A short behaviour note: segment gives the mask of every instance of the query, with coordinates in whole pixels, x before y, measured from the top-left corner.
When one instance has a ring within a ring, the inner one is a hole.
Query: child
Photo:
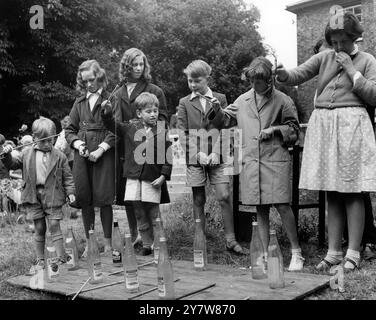
[[[329,21],[325,30],[325,39],[333,49],[323,51],[313,56],[303,64],[291,70],[287,70],[280,64],[276,71],[278,81],[291,86],[299,85],[317,76],[317,97],[315,101],[315,108],[312,113],[308,124],[303,151],[299,188],[304,189],[326,191],[328,202],[328,252],[322,261],[315,267],[319,270],[330,269],[331,266],[340,264],[344,261],[344,269],[350,271],[360,267],[360,248],[364,227],[365,212],[363,192],[376,192],[376,148],[375,137],[370,119],[367,113],[367,106],[374,109],[376,105],[376,60],[371,54],[360,51],[355,41],[362,36],[363,28],[355,15],[348,12],[340,12],[343,24],[334,26]],[[342,242],[343,227],[347,220],[349,235],[349,243],[345,258],[343,259]]]
[[[177,127],[180,132],[180,142],[186,154],[187,172],[187,185],[192,187],[193,197],[193,210],[195,219],[201,219],[203,230],[205,230],[205,219],[204,208],[206,200],[205,195],[205,186],[208,177],[211,184],[215,186],[216,197],[220,204],[224,222],[224,227],[227,250],[231,251],[237,254],[243,254],[243,249],[235,239],[232,206],[229,187],[229,176],[225,174],[225,167],[220,156],[220,141],[218,138],[218,134],[210,137],[210,129],[214,128],[208,121],[207,116],[212,108],[211,103],[206,101],[215,98],[219,101],[222,108],[226,107],[227,103],[225,95],[212,91],[208,86],[208,82],[211,72],[211,68],[205,61],[199,60],[195,60],[187,66],[184,72],[187,77],[189,89],[193,92],[179,101],[177,117]]]
[[[159,212],[159,205],[161,201],[162,188],[170,178],[172,167],[171,142],[166,139],[167,128],[164,122],[158,122],[159,108],[159,101],[155,95],[147,92],[139,94],[135,101],[137,112],[138,120],[134,120],[128,123],[115,121],[112,117],[111,106],[107,104],[103,105],[102,117],[105,125],[110,131],[122,137],[125,143],[125,148],[124,175],[127,179],[124,200],[132,202],[134,208],[138,226],[140,232],[143,245],[142,250],[142,255],[148,255],[152,253],[151,247],[153,243],[153,231],[152,226],[155,226],[155,220],[158,216]]]
[[[94,207],[100,207],[100,214],[104,235],[104,252],[111,252],[113,212],[112,208],[115,192],[115,136],[104,127],[100,114],[101,104],[110,94],[106,92],[107,80],[105,70],[101,68],[98,62],[94,60],[89,60],[82,63],[78,68],[77,81],[77,88],[82,94],[75,102],[70,113],[70,123],[65,130],[66,141],[75,151],[73,167],[73,175],[77,191],[77,202],[74,206],[82,208],[82,217],[87,241],[89,237],[89,230],[95,226],[95,214]],[[88,249],[87,245],[82,256],[86,257]],[[115,115],[116,119],[120,119],[120,111]]]
[[[288,271],[295,271],[302,270],[304,261],[298,241],[295,219],[289,203],[291,199],[290,188],[290,157],[287,145],[295,143],[299,133],[299,125],[295,107],[292,100],[286,95],[274,88],[272,74],[272,63],[264,57],[256,57],[248,67],[244,69],[244,74],[250,82],[253,88],[239,97],[233,104],[223,111],[217,106],[209,116],[213,124],[220,128],[237,125],[241,131],[243,146],[243,166],[240,174],[242,203],[246,205],[256,205],[259,230],[266,257],[269,240],[269,215],[270,207],[274,206],[279,213],[291,244],[292,256]]]
[[[4,163],[9,169],[22,169],[22,174],[25,185],[22,191],[21,200],[26,211],[29,219],[33,220],[35,229],[34,240],[37,258],[36,264],[32,266],[29,273],[33,274],[39,269],[44,268],[45,263],[44,258],[45,237],[47,226],[51,233],[56,250],[60,263],[65,263],[65,251],[63,245],[63,236],[60,227],[60,221],[63,217],[62,208],[66,201],[67,195],[71,202],[75,201],[75,190],[72,176],[66,156],[58,150],[53,147],[54,138],[38,141],[39,140],[56,134],[56,128],[54,123],[49,119],[41,117],[33,122],[32,126],[33,138],[37,141],[34,145],[27,147],[17,156],[12,156],[11,152],[13,148],[9,145],[4,147],[5,156]]]

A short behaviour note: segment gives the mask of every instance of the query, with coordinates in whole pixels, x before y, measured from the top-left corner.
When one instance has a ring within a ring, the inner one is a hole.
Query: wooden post
[[[299,226],[299,186],[300,164],[300,148],[302,148],[298,145],[294,145],[293,147],[292,154],[293,159],[292,170],[293,170],[292,177],[292,209],[294,214],[297,230]]]
[[[319,191],[319,215],[318,238],[319,246],[324,246],[325,240],[325,208],[326,204],[325,197],[325,192],[323,191]]]

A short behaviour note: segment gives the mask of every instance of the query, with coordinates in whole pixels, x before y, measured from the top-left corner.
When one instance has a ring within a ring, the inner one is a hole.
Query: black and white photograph
[[[376,300],[376,151],[375,128],[376,88],[376,0],[0,0],[0,301],[69,302],[119,301],[133,319],[182,319],[192,317],[235,319],[251,316],[254,303],[305,300],[313,302]]]

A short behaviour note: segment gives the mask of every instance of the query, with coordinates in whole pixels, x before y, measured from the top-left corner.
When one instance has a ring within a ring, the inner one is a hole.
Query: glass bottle
[[[252,278],[255,279],[263,279],[267,278],[266,270],[265,269],[264,256],[264,252],[263,247],[260,236],[258,230],[258,223],[256,222],[252,222],[252,236],[250,246],[251,268]]]
[[[203,228],[202,229],[201,219],[195,219],[195,223],[194,248],[194,266],[196,270],[206,270],[207,266],[207,254],[206,239]]]
[[[113,265],[116,267],[122,267],[122,260],[124,248],[124,242],[122,238],[118,223],[117,221],[114,221],[114,225],[112,237],[112,257]]]
[[[71,271],[79,269],[79,258],[77,245],[73,231],[73,227],[69,225],[68,229],[68,233],[67,236],[65,240],[65,250],[66,254],[67,262],[66,261],[68,271]]]
[[[268,262],[267,260],[268,268],[268,273],[269,285],[271,289],[282,288],[285,286],[284,279],[284,273],[283,258],[282,253],[279,246],[275,230],[270,230],[270,239],[268,249]]]
[[[171,262],[168,255],[167,243],[165,237],[160,237],[160,247],[158,264],[157,268],[158,282],[158,294],[160,299],[171,300],[175,298],[175,293],[173,275],[173,270]]]
[[[90,230],[89,232],[88,253],[88,267],[89,275],[91,278],[88,283],[95,284],[100,283],[103,281],[103,277],[101,261],[100,256],[99,249],[97,241],[95,237],[94,230]]]
[[[131,234],[125,234],[125,242],[124,261],[123,266],[124,264],[124,271],[126,290],[130,293],[135,293],[139,291],[138,267],[136,257],[132,243]]]
[[[154,260],[155,264],[158,264],[159,254],[160,249],[160,245],[159,240],[160,242],[160,237],[165,237],[164,228],[163,230],[163,225],[162,221],[160,217],[157,217],[155,221],[154,236],[154,249],[153,247],[154,253]]]
[[[55,247],[53,243],[51,233],[47,231],[46,240],[46,248],[45,252],[46,270],[47,282],[55,282],[59,276],[60,272],[59,271],[60,267],[59,269],[58,259]]]

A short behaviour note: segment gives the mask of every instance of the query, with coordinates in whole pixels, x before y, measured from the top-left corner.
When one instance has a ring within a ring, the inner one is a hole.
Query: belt
[[[86,122],[87,121],[83,121],[79,123],[79,129],[83,131],[106,131],[107,129],[104,125],[96,123]]]
[[[316,106],[313,108],[318,109],[330,109],[330,110],[338,108],[342,108],[355,107],[359,107],[366,108],[366,106],[364,105],[333,105],[329,104],[329,105],[324,107],[322,106]]]

